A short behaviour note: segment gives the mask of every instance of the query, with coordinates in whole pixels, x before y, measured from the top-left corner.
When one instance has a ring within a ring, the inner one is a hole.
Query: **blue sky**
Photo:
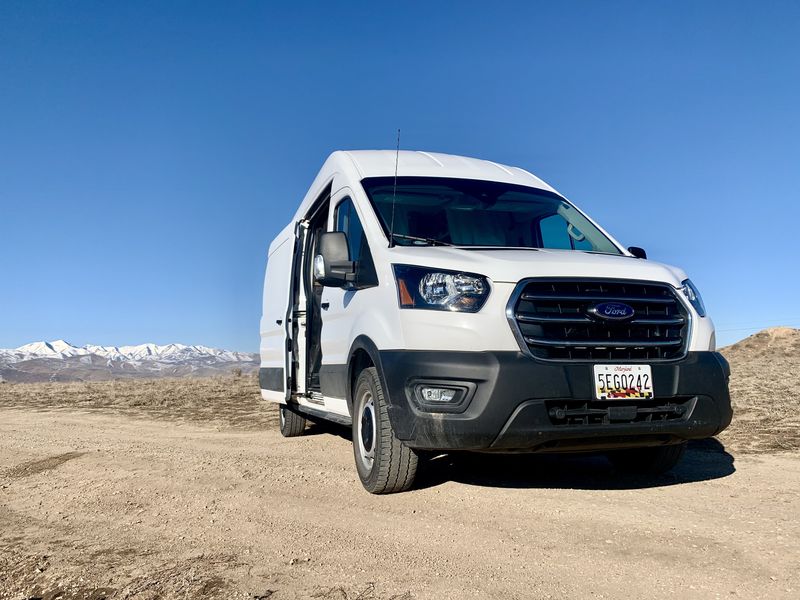
[[[800,209],[800,4],[794,2],[593,2],[447,3],[89,2],[3,2],[0,10],[0,347],[13,347],[33,340],[63,338],[74,343],[112,344],[177,341],[256,351],[264,264],[268,242],[289,219],[326,156],[335,149],[393,147],[396,129],[402,128],[402,147],[477,156],[530,169],[571,198],[626,244],[646,247],[652,259],[683,266],[700,288],[725,344],[771,324],[800,325],[798,228]]]

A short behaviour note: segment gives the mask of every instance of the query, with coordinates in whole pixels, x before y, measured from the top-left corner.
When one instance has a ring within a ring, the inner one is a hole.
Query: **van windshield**
[[[391,228],[395,245],[441,245],[528,248],[545,248],[588,251],[621,255],[620,250],[596,227],[568,202],[556,194],[544,190],[504,183],[466,179],[419,177],[398,177],[396,187],[394,177],[363,178],[362,183],[388,238]]]

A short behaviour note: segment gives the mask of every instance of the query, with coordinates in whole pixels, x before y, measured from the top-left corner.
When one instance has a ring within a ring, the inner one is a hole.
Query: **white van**
[[[284,436],[301,435],[308,419],[324,419],[351,426],[356,468],[366,490],[377,494],[405,490],[412,485],[420,458],[434,452],[606,452],[619,470],[660,473],[676,465],[688,440],[716,435],[730,423],[729,366],[715,350],[715,332],[696,288],[681,269],[646,260],[643,249],[626,248],[546,183],[525,170],[482,160],[427,152],[339,151],[329,156],[293,218],[270,245],[264,288],[259,381],[263,399],[280,403],[280,428]]]

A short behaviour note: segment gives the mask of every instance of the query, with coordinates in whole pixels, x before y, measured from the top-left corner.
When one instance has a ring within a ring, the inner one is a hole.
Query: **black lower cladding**
[[[284,367],[268,367],[270,368],[261,367],[259,370],[259,380],[260,388],[264,390],[284,392]]]
[[[347,393],[348,364],[334,364],[332,365],[321,365],[319,372],[319,378],[321,391],[324,396],[336,398],[346,398]]]
[[[380,352],[381,370],[390,401],[389,414],[396,435],[410,446],[418,449],[546,452],[573,451],[670,444],[685,440],[713,436],[729,425],[732,415],[728,386],[729,366],[722,356],[714,352],[691,352],[679,362],[651,363],[654,385],[654,400],[593,401],[593,363],[562,363],[538,361],[519,352],[458,352],[393,350]],[[414,390],[424,380],[462,384],[473,389],[464,408],[457,412],[434,412],[422,406]]]

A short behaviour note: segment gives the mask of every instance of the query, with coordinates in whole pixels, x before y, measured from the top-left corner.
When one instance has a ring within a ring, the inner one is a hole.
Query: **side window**
[[[560,214],[555,214],[539,220],[539,226],[543,248],[561,249],[592,250],[593,248],[591,244],[582,234],[578,229],[572,226],[572,236],[568,230],[569,224]]]
[[[347,236],[350,255],[350,259],[358,263],[356,278],[356,288],[372,287],[378,284],[377,276],[373,261],[362,225],[352,201],[350,198],[346,198],[337,205],[334,215],[334,224],[335,230],[344,232]]]
[[[558,213],[539,220],[539,225],[543,247],[557,249],[572,249],[569,236],[567,232],[567,223]]]
[[[344,232],[347,236],[350,254],[350,259],[356,261],[360,260],[362,244],[365,244],[363,228],[350,198],[345,198],[342,202],[337,205],[335,216],[335,230]]]

